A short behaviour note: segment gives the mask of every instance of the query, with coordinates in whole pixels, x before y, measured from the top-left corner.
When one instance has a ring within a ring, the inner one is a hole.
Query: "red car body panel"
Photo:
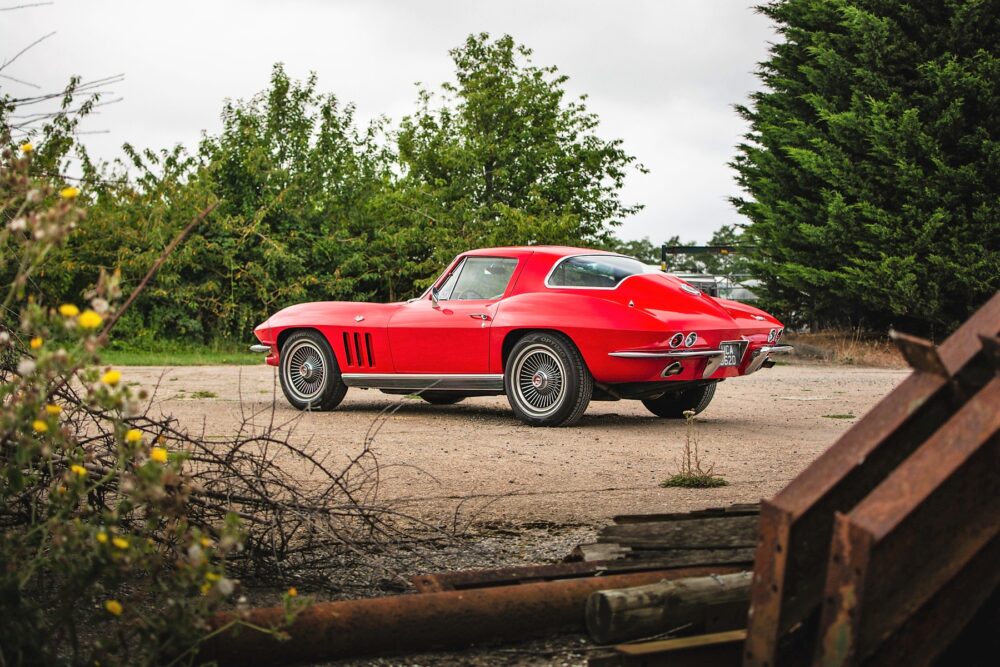
[[[316,329],[328,340],[343,374],[503,374],[505,353],[512,337],[531,330],[553,330],[567,335],[578,348],[593,378],[599,385],[729,378],[747,373],[756,352],[777,342],[774,331],[784,328],[776,318],[751,305],[705,296],[679,279],[660,272],[631,275],[612,288],[550,287],[545,280],[559,260],[570,256],[612,254],[580,248],[537,246],[475,250],[458,256],[434,285],[438,288],[464,257],[516,258],[517,264],[501,299],[443,300],[435,307],[429,292],[417,299],[402,303],[318,302],[301,304],[279,311],[255,329],[255,336],[271,349],[266,363],[278,366],[280,345],[284,336],[297,329]],[[680,372],[667,378],[662,375],[670,358],[642,355],[670,353],[669,339],[676,333],[697,332],[695,344],[678,349],[691,351],[718,350],[723,341],[746,341],[746,349],[738,365],[721,367],[704,377],[708,357],[685,359]],[[624,351],[633,357],[610,356]]]

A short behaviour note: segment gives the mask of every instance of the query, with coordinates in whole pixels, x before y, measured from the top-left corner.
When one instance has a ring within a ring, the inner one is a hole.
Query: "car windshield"
[[[559,261],[546,280],[546,284],[550,287],[615,289],[626,277],[652,271],[638,260],[633,258],[615,255],[582,255],[569,257]]]
[[[443,282],[438,294],[439,300],[462,300],[495,299],[502,297],[517,264],[517,260],[512,258],[476,257],[466,257]]]

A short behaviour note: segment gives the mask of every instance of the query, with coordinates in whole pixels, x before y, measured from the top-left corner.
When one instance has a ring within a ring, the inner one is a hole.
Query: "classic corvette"
[[[268,353],[267,363],[279,367],[280,383],[288,402],[297,409],[331,410],[341,402],[348,388],[377,389],[390,394],[419,394],[427,403],[454,404],[467,397],[506,394],[515,415],[527,424],[545,426],[570,425],[580,418],[591,400],[639,399],[656,416],[679,419],[688,410],[698,413],[709,404],[720,381],[773,366],[772,355],[792,349],[779,343],[784,326],[770,314],[746,304],[707,296],[683,281],[623,255],[570,247],[531,246],[482,249],[460,254],[422,296],[401,303],[311,302],[285,308],[270,317],[253,331],[261,343],[250,349]]]

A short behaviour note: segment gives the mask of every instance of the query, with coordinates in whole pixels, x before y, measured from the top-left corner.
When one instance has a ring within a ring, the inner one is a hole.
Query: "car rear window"
[[[564,258],[557,263],[546,280],[546,285],[550,287],[580,288],[613,289],[627,277],[647,272],[647,267],[637,259],[614,255],[583,255]]]

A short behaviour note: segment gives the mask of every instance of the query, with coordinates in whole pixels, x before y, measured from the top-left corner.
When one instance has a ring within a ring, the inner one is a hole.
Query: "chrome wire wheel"
[[[282,351],[285,361],[283,368],[285,387],[299,400],[307,403],[313,401],[322,394],[327,382],[327,371],[322,351],[311,340],[300,340],[292,344],[287,351]]]
[[[566,394],[566,370],[563,362],[555,352],[545,345],[532,345],[522,349],[513,363],[513,374],[515,398],[522,409],[534,417],[546,417],[557,411],[563,404]]]

